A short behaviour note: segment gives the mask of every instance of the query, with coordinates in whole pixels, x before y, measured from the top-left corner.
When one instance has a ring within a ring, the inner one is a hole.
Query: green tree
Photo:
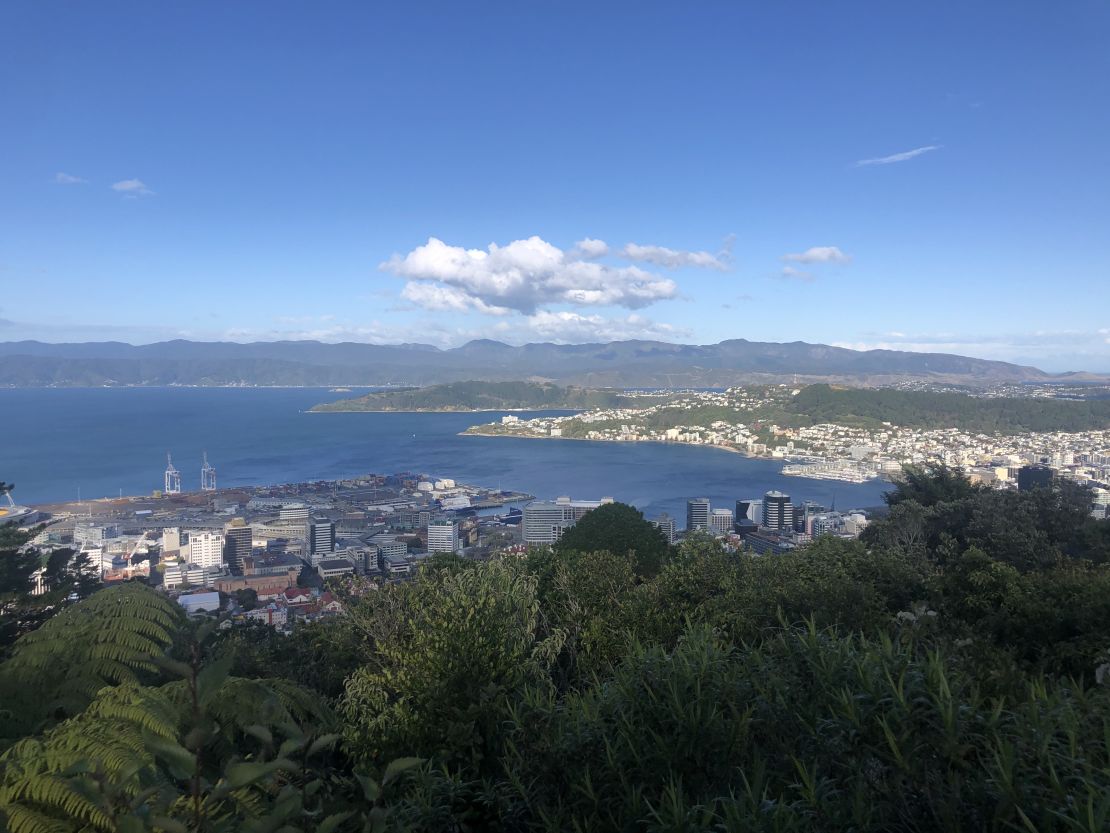
[[[348,613],[374,641],[376,659],[350,676],[341,705],[348,747],[358,763],[374,764],[407,754],[436,758],[445,764],[479,774],[496,766],[506,712],[526,683],[549,680],[550,670],[562,646],[562,634],[543,635],[535,581],[518,561],[493,561],[468,570],[421,573],[414,581],[390,586],[367,596]]]
[[[563,534],[555,548],[563,552],[573,551],[590,552],[602,550],[621,555],[629,553],[634,554],[637,574],[648,578],[658,573],[669,553],[669,545],[660,530],[644,519],[643,514],[631,506],[621,503],[613,503],[601,506],[587,513]]]

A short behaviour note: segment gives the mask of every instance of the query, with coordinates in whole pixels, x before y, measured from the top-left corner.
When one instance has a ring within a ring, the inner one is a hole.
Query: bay
[[[715,506],[732,507],[735,500],[758,497],[771,488],[787,492],[796,502],[810,500],[844,509],[877,506],[888,484],[878,481],[856,484],[782,476],[781,462],[750,458],[712,448],[673,444],[621,443],[458,436],[468,425],[499,419],[500,413],[306,413],[313,404],[352,395],[307,388],[61,388],[0,390],[0,480],[17,484],[13,497],[26,504],[90,498],[142,494],[161,488],[166,452],[171,451],[186,490],[198,489],[202,451],[217,469],[219,487],[248,486],[345,478],[360,474],[412,471],[478,485],[523,491],[548,500],[562,494],[585,500],[608,496],[635,505],[650,518],[666,511],[684,525],[686,499],[707,496]]]

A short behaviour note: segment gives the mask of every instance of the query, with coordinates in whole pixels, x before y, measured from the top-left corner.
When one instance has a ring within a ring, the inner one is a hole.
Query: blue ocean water
[[[500,414],[306,413],[313,404],[352,395],[318,389],[196,388],[90,389],[0,389],[0,480],[17,484],[13,497],[26,504],[77,499],[123,495],[146,494],[161,487],[166,451],[171,451],[186,490],[198,489],[202,452],[206,450],[222,487],[333,479],[366,473],[413,471],[479,485],[524,491],[545,499],[566,494],[587,500],[607,496],[635,505],[650,517],[666,511],[683,523],[687,498],[708,496],[715,506],[731,506],[736,499],[760,496],[769,489],[783,490],[797,501],[812,500],[842,508],[878,506],[885,483],[850,484],[782,476],[780,464],[705,447],[457,436],[466,426],[499,418]]]

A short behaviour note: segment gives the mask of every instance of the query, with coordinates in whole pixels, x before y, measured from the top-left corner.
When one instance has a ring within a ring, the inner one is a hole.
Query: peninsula
[[[572,415],[523,419],[510,415],[495,423],[473,426],[463,433],[480,435],[632,442],[672,442],[702,445],[785,461],[783,474],[858,482],[899,472],[904,464],[940,463],[960,467],[983,482],[1006,478],[1023,460],[1049,460],[1064,468],[1103,460],[1110,450],[1110,399],[1060,399],[1051,388],[1011,390],[1003,397],[997,389],[976,397],[953,391],[837,388],[821,384],[798,388],[782,385],[675,393],[665,401],[626,407],[598,408]]]
[[[645,407],[644,397],[650,397],[655,405],[669,398],[666,394],[632,394],[618,390],[560,386],[550,383],[521,381],[503,382],[465,381],[414,388],[371,392],[365,395],[316,405],[310,410],[314,412],[472,412],[494,410],[549,410],[553,409],[584,410],[604,408]]]

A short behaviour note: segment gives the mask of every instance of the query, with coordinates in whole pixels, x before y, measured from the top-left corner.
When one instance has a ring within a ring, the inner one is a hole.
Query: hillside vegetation
[[[632,400],[617,391],[558,386],[550,383],[464,381],[411,389],[373,392],[360,397],[319,404],[310,410],[318,412],[353,411],[468,411],[520,409],[531,410],[554,409],[585,409],[624,406]]]
[[[555,548],[478,562],[437,556],[412,580],[345,599],[346,616],[281,635],[263,626],[220,631],[211,619],[188,621],[175,603],[137,583],[104,589],[73,605],[61,597],[0,656],[0,829],[23,833],[474,831],[648,833],[852,831],[1106,833],[1110,820],[1110,525],[1089,516],[1090,493],[1069,484],[1021,493],[982,490],[953,471],[910,470],[888,497],[890,512],[855,542],[826,537],[786,556],[764,557],[726,552],[711,538],[694,536],[675,549],[632,507],[614,503],[590,512]],[[27,579],[17,561],[0,579],[9,601]],[[21,541],[0,541],[0,562]]]
[[[952,427],[979,433],[1049,432],[1054,431],[1074,432],[1110,428],[1110,400],[1073,400],[1026,398],[984,398],[955,393],[939,393],[882,389],[838,388],[823,384],[806,386],[785,407],[786,413],[810,423],[831,423],[872,426],[887,422],[900,426],[920,428]]]

